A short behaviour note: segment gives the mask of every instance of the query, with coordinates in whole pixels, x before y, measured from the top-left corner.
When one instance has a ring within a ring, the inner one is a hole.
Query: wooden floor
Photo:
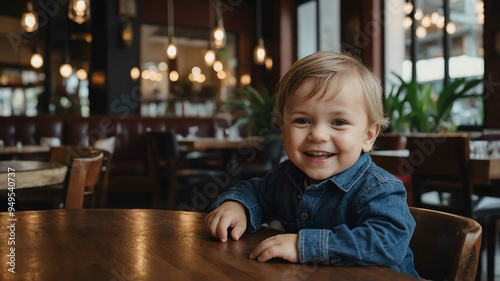
[[[495,274],[494,281],[500,281],[500,221],[498,221],[497,224],[497,235],[496,239],[495,264]],[[486,262],[486,253],[487,252],[483,251],[482,256],[484,263],[483,261],[482,268],[481,281],[487,281]]]

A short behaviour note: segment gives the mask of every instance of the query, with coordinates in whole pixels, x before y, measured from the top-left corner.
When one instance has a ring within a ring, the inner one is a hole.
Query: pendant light
[[[262,37],[262,30],[261,15],[262,11],[261,6],[261,0],[257,0],[256,10],[257,20],[257,45],[254,49],[254,53],[253,55],[254,61],[256,64],[263,65],[265,61],[266,57],[266,51],[264,45],[264,41]]]
[[[208,45],[207,50],[204,57],[206,65],[211,66],[214,64],[216,57],[216,55],[213,49],[213,46],[211,38],[210,39],[211,36],[209,35]],[[208,1],[209,7],[209,29],[213,28],[212,27],[213,19],[213,15],[211,7],[212,5],[212,1],[210,0]]]
[[[220,9],[220,0],[216,0],[216,7],[217,21],[217,25],[215,29],[214,29],[212,33],[214,41],[214,44],[217,49],[225,47],[226,41],[226,33],[224,27],[222,16],[222,13]]]
[[[90,0],[70,0],[69,2],[68,13],[68,17],[73,21],[79,24],[89,21],[91,17],[90,6]]]
[[[168,28],[168,38],[167,57],[170,59],[175,59],[177,54],[177,49],[175,45],[174,34],[174,7],[173,0],[168,0],[168,23],[169,21]]]
[[[29,1],[26,6],[26,10],[24,14],[22,15],[21,24],[22,27],[25,32],[35,32],[38,28],[38,21],[37,14],[35,14],[33,9],[33,5],[31,1]]]
[[[68,78],[72,75],[73,71],[72,66],[68,63],[63,63],[65,64],[61,65],[60,70],[59,68],[60,73],[63,78]]]
[[[33,68],[38,69],[42,67],[44,62],[43,59],[42,54],[41,56],[39,49],[38,51],[38,47],[34,52],[32,56],[31,55],[30,63]]]
[[[64,78],[68,78],[72,75],[73,71],[73,67],[69,64],[70,59],[69,56],[69,37],[67,33],[66,32],[64,39],[64,48],[63,53],[64,51],[64,64],[61,65],[59,71],[62,77]]]

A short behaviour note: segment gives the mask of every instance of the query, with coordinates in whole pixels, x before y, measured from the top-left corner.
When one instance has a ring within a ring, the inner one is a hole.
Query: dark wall
[[[92,44],[91,67],[92,71],[89,75],[90,79],[89,95],[90,103],[90,110],[92,115],[98,114],[119,115],[138,115],[140,111],[140,106],[139,102],[140,94],[140,86],[139,81],[133,81],[130,75],[130,70],[134,67],[140,67],[139,53],[139,11],[136,17],[128,18],[132,23],[134,34],[133,40],[131,46],[125,46],[121,38],[121,30],[123,22],[118,13],[118,4],[119,0],[108,0],[104,1],[93,1],[91,6],[92,12]],[[137,4],[137,9],[140,9],[140,0]]]
[[[500,1],[494,0],[488,0],[484,2],[485,21],[484,26],[484,59],[485,63],[484,86],[484,109],[485,113],[484,128],[490,128],[500,129],[500,22],[497,17],[500,13]]]

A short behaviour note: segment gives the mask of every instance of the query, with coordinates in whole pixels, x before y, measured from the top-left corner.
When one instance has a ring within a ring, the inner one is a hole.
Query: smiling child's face
[[[319,93],[308,99],[306,98],[311,92],[315,84],[315,79],[309,79],[294,93],[287,97],[284,107],[282,129],[285,148],[289,159],[307,175],[310,183],[318,182],[344,171],[353,165],[359,158],[361,151],[368,152],[372,147],[380,128],[379,124],[369,124],[366,100],[358,77],[351,76],[336,95],[332,92],[328,92],[322,97]]]

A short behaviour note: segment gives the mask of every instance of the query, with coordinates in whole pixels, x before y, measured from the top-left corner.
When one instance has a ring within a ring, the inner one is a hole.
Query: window
[[[407,82],[415,77],[419,85],[432,84],[432,95],[437,95],[446,85],[458,78],[483,78],[484,74],[483,43],[483,29],[484,17],[483,2],[479,0],[415,0],[411,1],[397,0],[385,0],[385,78],[387,94],[397,81],[392,73],[399,75]],[[452,111],[452,120],[455,125],[482,125],[482,98],[460,100],[454,104]],[[482,86],[478,86],[475,92],[482,93]]]
[[[297,6],[297,44],[298,60],[319,50],[340,51],[340,0],[312,0],[310,1],[304,1]]]

